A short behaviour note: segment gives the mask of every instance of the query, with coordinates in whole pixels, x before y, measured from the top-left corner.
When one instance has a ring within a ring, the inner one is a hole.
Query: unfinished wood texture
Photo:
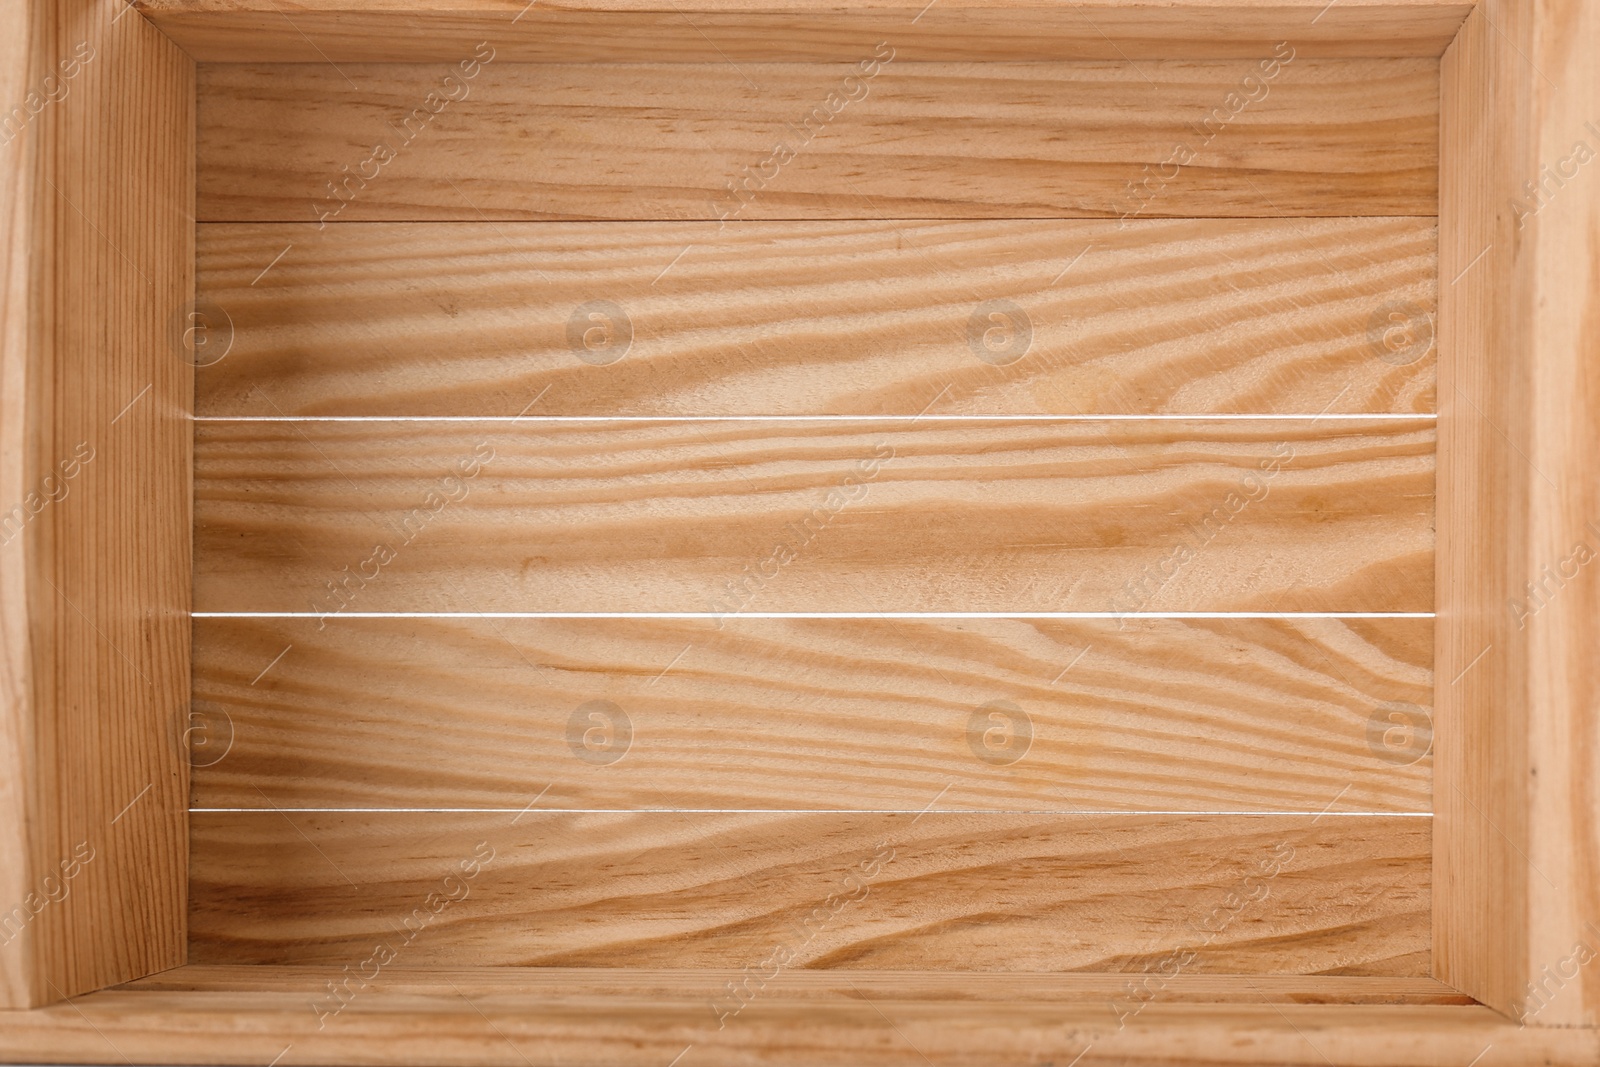
[[[206,612],[568,612],[1203,611],[1431,611],[1434,428],[1431,420],[1090,421],[509,422],[208,422],[196,424],[196,605]]]
[[[1600,540],[1600,485],[1593,472],[1600,445],[1600,185],[1593,161],[1600,150],[1600,9],[1581,3],[1527,5],[1485,0],[1446,58],[1441,248],[1443,364],[1439,557],[1441,749],[1437,851],[1443,873],[1435,902],[1440,977],[1485,1002],[1538,1025],[1595,1025],[1600,1019],[1600,980],[1592,963],[1600,948],[1600,678],[1595,659],[1600,590],[1595,561]]]
[[[34,473],[26,458],[30,446],[24,371],[31,358],[29,327],[33,280],[31,274],[34,178],[30,155],[32,139],[8,142],[0,159],[0,227],[4,250],[0,257],[0,499],[9,500],[25,493]],[[32,889],[33,844],[26,819],[33,753],[28,719],[31,697],[30,605],[13,591],[27,588],[30,567],[15,545],[0,546],[0,715],[0,887],[0,900],[21,902]],[[0,0],[0,16],[13,30],[0,38],[0,92],[5,100],[24,99],[35,69],[30,57],[37,13],[31,0]],[[0,1009],[36,1003],[32,937],[0,925],[9,944],[0,947]]]
[[[1087,1002],[1110,1005],[1129,994],[1129,978],[1126,974],[941,971],[933,972],[800,969],[784,972],[780,988],[784,998],[822,1002],[854,994],[872,999],[928,1003],[955,1001],[977,1004],[1021,1000],[1077,1005]],[[744,980],[745,971],[716,969],[451,967],[409,968],[397,964],[382,971],[381,987],[387,994],[428,995],[584,997],[649,997],[663,1000],[726,997],[728,983]],[[1250,975],[1179,973],[1152,983],[1149,992],[1165,1003],[1266,1004],[1472,1005],[1472,999],[1428,977],[1274,975],[1269,981]],[[326,982],[343,980],[344,972],[331,966],[191,964],[135,981],[124,988],[145,992],[326,992]]]
[[[315,224],[214,224],[199,229],[198,286],[201,298],[224,310],[232,327],[232,348],[197,377],[197,412],[202,415],[518,415],[536,395],[540,414],[619,415],[1019,413],[1408,413],[1433,411],[1437,230],[1432,218],[1219,220],[754,223],[725,229],[709,223],[380,224],[319,230]]]
[[[193,801],[197,807],[498,807],[543,790],[543,808],[922,809],[937,794],[934,810],[1428,811],[1430,806],[1431,619],[1182,620],[828,619],[626,619],[274,619],[197,619]]]
[[[0,116],[0,226],[5,229],[0,401],[0,827],[0,1008],[36,1005],[175,965],[183,960],[187,780],[182,735],[189,688],[190,409],[193,371],[174,343],[193,280],[193,63],[156,30],[112,6],[68,0],[5,0],[4,112]]]
[[[945,61],[1258,57],[1284,39],[1313,56],[1440,56],[1472,4],[1445,0],[1349,1],[1330,6],[1325,0],[1228,0],[1177,5],[1110,0],[1062,5],[1036,3],[890,0],[827,7],[767,2],[597,2],[526,5],[524,0],[479,0],[421,4],[395,0],[380,6],[343,0],[300,0],[289,13],[269,0],[141,0],[139,9],[198,60],[213,62],[453,62],[487,39],[506,60],[563,63],[629,60],[712,62],[852,60],[887,39],[906,61]]]
[[[504,811],[465,814],[384,812],[196,812],[192,817],[190,959],[198,963],[361,963],[381,944],[408,966],[583,966],[769,968],[776,953],[785,967],[883,970],[1110,971],[1141,973],[1176,953],[1189,973],[1425,975],[1428,969],[1428,818],[1389,816],[1200,816],[924,813],[557,812],[531,807],[536,789]]]
[[[1106,1003],[1064,1005],[1053,999],[999,997],[974,1003],[967,998],[979,988],[1004,989],[1002,977],[989,975],[956,998],[929,1001],[877,995],[865,981],[822,1000],[787,996],[788,985],[777,986],[719,1031],[701,992],[555,998],[547,993],[420,995],[386,991],[382,979],[326,1024],[308,1005],[324,984],[271,993],[204,993],[113,990],[11,1019],[0,1033],[0,1054],[23,1062],[101,1061],[258,1067],[278,1057],[280,1067],[348,1062],[403,1067],[422,1062],[450,1067],[520,1067],[546,1062],[614,1067],[661,1067],[680,1056],[680,1067],[747,1067],[752,1064],[804,1067],[964,1067],[971,1064],[1069,1064],[1078,1056],[1078,1067],[1222,1067],[1429,1067],[1476,1062],[1475,1067],[1591,1067],[1600,1055],[1600,1039],[1591,1031],[1518,1027],[1486,1007],[1444,1005],[1329,1005],[1272,1003],[1271,981],[1255,979],[1261,1001],[1229,1005],[1167,1003],[1159,998],[1120,1025]]]
[[[888,44],[839,64],[516,65],[494,58],[492,45],[461,55],[461,65],[212,65],[201,69],[198,163],[199,210],[202,221],[346,222],[383,220],[674,219],[730,222],[756,219],[1370,215],[1435,215],[1437,206],[1437,59],[1336,60],[1299,57],[1287,42],[1250,60],[987,64],[901,64]]]

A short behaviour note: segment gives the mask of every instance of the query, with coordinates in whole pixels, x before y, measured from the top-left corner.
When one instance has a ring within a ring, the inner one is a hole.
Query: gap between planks
[[[1102,216],[1092,216],[1087,219],[1057,215],[1010,215],[1001,217],[981,215],[891,215],[873,214],[828,216],[824,219],[798,213],[791,216],[762,216],[758,219],[735,219],[734,225],[749,223],[885,223],[889,224],[1022,222],[1107,221]],[[1321,220],[1378,219],[1437,221],[1435,214],[1395,213],[1380,215],[1341,213],[1250,216],[1205,214],[1174,216],[1154,215],[1140,216],[1139,221],[1160,220],[1191,222],[1232,221],[1251,218],[1300,221]],[[544,226],[567,225],[631,227],[640,225],[675,224],[700,221],[715,224],[717,220],[700,220],[663,216],[632,218],[527,218],[496,221],[497,226]],[[456,217],[435,219],[420,218],[330,219],[319,229],[412,224],[475,226],[480,220]],[[215,218],[198,222],[203,226],[249,226],[255,228],[282,227],[286,229],[305,228],[308,224],[300,220],[236,218]]]
[[[957,619],[980,618],[1023,619],[1318,619],[1373,619],[1396,618],[1432,619],[1437,616],[1432,612],[1015,612],[768,612],[743,611],[734,613],[742,618],[801,619]],[[723,612],[345,612],[337,612],[338,617],[348,619],[397,619],[420,618],[470,619],[610,618],[629,619],[721,619],[731,613]],[[327,612],[217,612],[190,612],[191,618],[324,618]]]
[[[1314,413],[1270,414],[1045,414],[849,415],[738,415],[682,416],[636,415],[401,416],[381,415],[355,416],[190,416],[193,422],[220,423],[308,423],[361,422],[474,423],[572,422],[587,423],[800,422],[850,421],[857,422],[960,422],[1057,421],[1319,421],[1325,418],[1331,421],[1437,420],[1437,413],[1372,413],[1340,414]]]
[[[1341,817],[1433,818],[1433,812],[1335,811],[1286,810],[1276,811],[1242,810],[1097,810],[946,808],[904,809],[878,808],[839,809],[833,808],[559,808],[411,807],[287,807],[275,805],[267,808],[221,807],[190,807],[190,813],[365,813],[566,815],[577,814],[864,814],[879,815],[902,814],[921,815],[930,813],[957,814],[1100,816],[1213,816],[1290,817],[1308,816],[1314,819]]]

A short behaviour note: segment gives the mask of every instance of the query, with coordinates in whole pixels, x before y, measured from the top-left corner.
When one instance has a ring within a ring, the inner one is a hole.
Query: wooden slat
[[[710,223],[379,224],[355,227],[271,224],[206,225],[200,228],[198,291],[231,321],[231,349],[198,377],[197,412],[203,415],[516,415],[537,395],[539,413],[592,415],[889,414],[946,413],[1425,413],[1433,408],[1436,227],[1430,218],[1388,219],[1217,220],[758,223],[722,228]],[[996,300],[1021,324],[984,347]],[[581,330],[601,329],[592,348],[571,337],[575,317]],[[1395,310],[1415,321],[1406,336],[1387,317]]]
[[[177,326],[193,288],[193,63],[152,27],[112,6],[69,0],[3,0],[0,71],[5,145],[0,159],[0,320],[0,790],[0,1008],[27,1007],[173,966],[183,960],[186,770],[181,738],[188,695],[191,368],[176,346]]]
[[[1094,0],[1067,5],[959,0],[889,0],[811,8],[790,2],[684,2],[609,0],[528,5],[522,0],[454,0],[449,5],[390,0],[380,6],[343,0],[299,0],[290,18],[269,0],[140,0],[139,9],[194,57],[209,62],[453,62],[487,39],[506,60],[564,63],[627,60],[714,62],[852,60],[887,38],[906,61],[951,61],[1233,57],[1252,60],[1287,39],[1308,56],[1440,56],[1472,5],[1448,0],[1398,0],[1326,4],[1326,0],[1210,0],[1177,5]]]
[[[202,68],[198,138],[199,217],[205,221],[507,220],[572,218],[733,220],[807,218],[1433,215],[1437,196],[1437,60],[1425,59],[1334,60],[1294,57],[1288,43],[1253,60],[974,65],[889,63],[890,51],[863,52],[871,77],[851,64],[521,65],[463,55],[472,76],[436,65],[216,65]]]
[[[383,970],[382,989],[389,995],[465,995],[471,997],[618,998],[705,999],[726,995],[727,982],[743,980],[744,970],[569,967],[445,967],[407,968],[402,961]],[[1086,1003],[1109,1005],[1128,995],[1129,975],[1116,973],[1028,973],[829,970],[800,969],[784,972],[781,995],[786,999],[822,1004],[852,995],[902,1003],[1053,1001],[1068,1008]],[[1384,1005],[1472,1005],[1472,999],[1431,978],[1339,975],[1273,975],[1268,981],[1254,975],[1180,973],[1150,984],[1162,1003]],[[343,969],[330,966],[190,964],[130,983],[126,988],[140,992],[277,993],[326,993],[326,983],[343,979]]]
[[[1445,871],[1435,901],[1440,976],[1491,1005],[1537,1025],[1594,1026],[1600,1018],[1600,982],[1591,963],[1600,945],[1600,821],[1595,818],[1600,747],[1600,628],[1600,488],[1593,461],[1600,448],[1600,188],[1593,159],[1600,150],[1600,70],[1591,59],[1600,49],[1600,10],[1589,4],[1534,6],[1485,0],[1446,57],[1441,272],[1449,297],[1441,305],[1441,341],[1449,369],[1442,383],[1439,576],[1441,743],[1436,848]]]
[[[1330,419],[1285,422],[899,421],[595,423],[207,422],[196,425],[196,605],[202,611],[706,612],[775,611],[1429,611],[1432,603],[1433,427],[1424,420],[1342,421]]]
[[[25,817],[30,801],[26,782],[32,754],[26,710],[31,702],[32,655],[26,639],[30,621],[25,595],[30,569],[16,545],[0,546],[0,613],[0,858],[0,900],[23,900],[32,889],[33,846]],[[34,140],[30,137],[9,147],[9,156],[0,162],[0,225],[5,240],[0,265],[0,355],[5,373],[0,376],[0,499],[10,500],[24,493],[34,473],[25,459],[29,446],[27,394],[12,381],[13,373],[24,369],[30,357],[29,313],[33,283],[29,259],[32,248],[33,176],[27,152]],[[19,99],[26,93],[33,68],[29,32],[40,13],[28,0],[2,0],[0,16],[15,29],[0,39],[0,90],[6,99]],[[25,939],[0,956],[0,1009],[27,1006],[36,1002],[33,967],[24,950],[31,950],[31,941]],[[6,937],[17,937],[13,928],[5,928]]]
[[[734,619],[719,629],[706,620],[618,619],[347,619],[201,619],[196,621],[194,803],[203,807],[348,807],[492,807],[541,790],[546,808],[920,809],[937,793],[936,809],[1284,811],[1429,811],[1432,620],[1062,620]]]
[[[682,1067],[746,1067],[750,1064],[837,1067],[960,1067],[974,1063],[1064,1064],[1079,1056],[1079,1067],[1164,1067],[1169,1064],[1269,1067],[1434,1067],[1478,1061],[1476,1067],[1591,1067],[1600,1055],[1600,1040],[1592,1030],[1519,1027],[1486,1007],[1446,1005],[1184,1004],[1156,1000],[1121,1024],[1106,1002],[1071,1005],[1031,998],[969,1001],[978,986],[1003,989],[1001,976],[989,975],[957,999],[911,1003],[847,989],[823,1003],[774,990],[720,1031],[700,989],[643,998],[625,996],[553,997],[545,990],[523,995],[393,994],[379,984],[355,997],[336,1019],[326,1022],[308,1008],[309,995],[327,992],[324,984],[287,991],[217,993],[110,991],[10,1019],[0,1033],[0,1054],[23,1063],[67,1059],[123,1063],[261,1066],[278,1057],[285,1067],[346,1062],[397,1067],[523,1067],[544,1062],[659,1067],[682,1055]],[[1255,979],[1265,1001],[1272,980]]]
[[[410,966],[504,965],[771,968],[771,954],[786,948],[784,967],[911,970],[1124,971],[1139,973],[1178,951],[1190,973],[1426,975],[1428,968],[1428,819],[1378,816],[1104,816],[977,813],[583,813],[517,809],[535,799],[533,793],[492,814],[271,812],[196,813],[192,818],[191,957],[194,962],[358,964],[383,943]]]

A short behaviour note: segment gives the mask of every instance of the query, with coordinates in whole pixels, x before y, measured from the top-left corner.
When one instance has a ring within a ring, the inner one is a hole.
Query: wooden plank
[[[1432,604],[1433,427],[1430,420],[1328,420],[1286,421],[942,421],[666,422],[204,422],[196,424],[196,603],[199,610],[340,613],[347,611],[679,612],[1090,611],[1430,611]]]
[[[1031,971],[1126,971],[1138,974],[1175,954],[1191,973],[1424,975],[1428,968],[1429,819],[1374,816],[1182,816],[967,813],[813,813],[559,812],[530,807],[534,791],[496,812],[456,813],[246,811],[193,814],[190,959],[202,963],[360,963],[382,945],[409,966],[588,966]]]
[[[193,281],[193,63],[153,28],[115,7],[72,0],[4,0],[5,43],[0,225],[5,232],[0,392],[0,827],[0,1009],[36,1005],[175,965],[183,960],[187,769],[181,737],[188,698],[191,366],[175,343]]]
[[[315,224],[217,224],[200,227],[197,287],[231,322],[231,349],[198,375],[197,413],[204,415],[516,415],[539,395],[538,413],[584,415],[888,414],[947,413],[1413,413],[1433,410],[1436,227],[1430,218],[1292,220],[1219,220],[753,223],[724,229],[710,223],[377,224],[319,230]]]
[[[35,139],[24,134],[24,140],[7,144],[7,157],[0,161],[0,228],[4,228],[4,253],[0,258],[0,406],[0,499],[10,500],[23,493],[34,472],[24,459],[29,449],[27,399],[17,375],[29,361],[30,333],[33,170],[28,153]],[[32,657],[27,638],[30,621],[27,601],[13,591],[26,588],[30,567],[14,546],[0,546],[0,609],[0,858],[0,901],[24,900],[32,888],[33,847],[25,816],[31,800],[26,787],[32,755],[26,712],[31,698]],[[14,30],[0,39],[0,91],[7,100],[24,98],[34,71],[32,35],[38,14],[30,0],[0,0],[0,16]],[[7,938],[20,941],[0,954],[0,1009],[36,1004],[31,935],[4,927]]]
[[[282,807],[494,807],[541,790],[543,808],[920,809],[938,794],[935,810],[1429,811],[1430,803],[1431,619],[1026,620],[1022,619],[733,619],[720,629],[709,621],[672,619],[390,619],[197,619],[193,803],[200,808]]]
[[[206,62],[453,62],[487,39],[507,61],[562,63],[620,61],[850,61],[887,38],[906,61],[1042,61],[1068,59],[1257,58],[1285,39],[1308,56],[1440,56],[1472,5],[1444,0],[1346,1],[1330,8],[1324,0],[1213,0],[1168,4],[1099,0],[1063,5],[953,0],[878,0],[819,8],[786,3],[703,1],[669,5],[656,0],[593,0],[526,6],[519,0],[415,4],[392,0],[380,6],[343,0],[300,0],[290,16],[268,0],[140,0],[139,9],[190,54]]]
[[[17,1014],[0,1033],[0,1054],[26,1063],[58,1059],[259,1067],[279,1055],[284,1066],[349,1062],[398,1067],[424,1062],[448,1067],[520,1067],[543,1062],[659,1067],[682,1055],[685,1067],[746,1067],[751,1064],[839,1067],[944,1067],[980,1063],[1068,1063],[1081,1054],[1080,1067],[1161,1067],[1174,1063],[1268,1067],[1427,1067],[1478,1060],[1476,1067],[1593,1067],[1600,1044],[1592,1030],[1520,1027],[1485,1007],[1446,1005],[1186,1004],[1155,1001],[1121,1025],[1105,1002],[1066,1006],[1052,1000],[998,998],[973,1004],[968,998],[980,986],[1003,988],[1001,976],[988,975],[959,999],[910,1003],[847,990],[823,1004],[777,991],[752,1005],[736,1023],[718,1030],[700,991],[640,999],[625,996],[558,998],[543,990],[530,995],[410,995],[377,988],[360,994],[335,1021],[322,1025],[308,1006],[309,990],[219,993],[108,991],[41,1011]],[[1253,980],[1265,1001],[1271,981]]]
[[[1442,393],[1439,574],[1441,741],[1436,848],[1444,871],[1435,901],[1440,977],[1501,1010],[1539,1025],[1596,1025],[1600,1020],[1600,982],[1590,964],[1600,946],[1600,828],[1594,817],[1600,750],[1600,676],[1594,660],[1600,587],[1593,561],[1600,542],[1600,487],[1592,473],[1600,442],[1600,288],[1600,188],[1592,161],[1600,147],[1600,73],[1587,57],[1600,48],[1600,12],[1585,4],[1535,8],[1492,0],[1481,5],[1446,58],[1443,189],[1441,342],[1446,356]]]
[[[324,64],[206,66],[201,72],[197,182],[201,220],[310,222],[553,219],[680,219],[718,222],[793,218],[1138,217],[1345,215],[1434,215],[1437,207],[1438,63],[1431,59],[1318,59],[1298,57],[1287,41],[1251,60],[1107,61],[990,65],[899,63],[888,43],[842,64],[558,65],[501,63],[488,43],[452,67],[384,64],[348,70]]]
[[[646,997],[667,1000],[725,996],[727,983],[744,979],[744,970],[563,967],[445,967],[409,968],[397,963],[382,972],[382,988],[387,995],[466,995],[470,997]],[[821,970],[798,969],[784,973],[780,994],[787,999],[824,1002],[854,993],[882,1001],[925,1003],[958,1000],[972,1004],[1022,1000],[1067,1006],[1112,1003],[1128,994],[1129,976],[1110,973],[1030,973]],[[1476,1002],[1431,978],[1336,975],[1275,975],[1265,980],[1257,976],[1182,972],[1162,979],[1158,993],[1161,1003],[1264,1004],[1472,1005]],[[190,964],[130,983],[125,988],[141,992],[274,993],[325,993],[327,981],[343,979],[342,967],[320,966]]]

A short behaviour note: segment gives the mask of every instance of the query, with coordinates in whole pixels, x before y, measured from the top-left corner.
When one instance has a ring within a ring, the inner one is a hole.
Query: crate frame
[[[284,1057],[329,1064],[528,1063],[517,1041],[581,1062],[669,1064],[697,1042],[672,1007],[692,998],[626,973],[546,976],[412,973],[330,1029],[304,1007],[322,977],[310,969],[214,968],[186,981],[187,736],[193,377],[174,338],[204,326],[193,317],[195,62],[434,61],[492,29],[511,61],[850,57],[922,3],[882,0],[812,9],[776,0],[703,0],[689,7],[646,0],[580,0],[536,12],[513,1],[311,0],[286,13],[270,0],[0,0],[12,33],[0,78],[13,110],[0,175],[0,223],[9,238],[0,280],[0,500],[36,500],[0,565],[0,900],[43,901],[0,949],[0,1062],[265,1063]],[[1594,282],[1579,264],[1600,264],[1600,184],[1560,167],[1600,106],[1599,8],[1577,4],[1425,0],[1193,0],[942,0],[961,34],[908,31],[905,60],[1248,56],[1294,31],[1314,55],[1441,56],[1440,259],[1433,977],[1457,1002],[1380,1003],[1339,980],[1184,978],[1133,1018],[1111,1026],[1104,1003],[1115,976],[1060,976],[1059,991],[971,975],[994,993],[981,998],[951,981],[907,977],[878,1000],[845,978],[807,977],[729,1040],[702,1042],[701,1063],[1029,1062],[1437,1064],[1600,1063],[1600,980],[1588,962],[1600,945],[1600,820],[1594,819],[1600,704],[1600,580],[1589,570],[1551,584],[1549,568],[1600,518],[1600,482],[1585,468],[1600,451],[1600,362]],[[96,488],[70,510],[47,498],[91,466],[76,450],[93,438]],[[1539,610],[1519,616],[1507,604],[1538,589]]]

